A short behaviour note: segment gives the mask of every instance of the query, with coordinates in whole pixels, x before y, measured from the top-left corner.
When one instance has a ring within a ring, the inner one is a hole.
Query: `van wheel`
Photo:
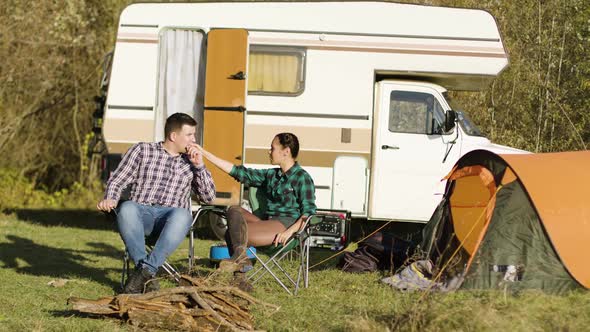
[[[226,220],[223,216],[216,213],[212,211],[207,211],[200,216],[196,223],[195,230],[196,236],[201,239],[224,240],[224,236],[227,228],[227,224]]]
[[[223,217],[215,213],[210,213],[208,214],[209,218],[209,228],[215,237],[220,240],[225,240],[225,234],[227,230],[227,220]]]

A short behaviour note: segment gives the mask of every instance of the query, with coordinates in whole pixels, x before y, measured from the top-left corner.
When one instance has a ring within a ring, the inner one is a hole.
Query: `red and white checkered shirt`
[[[105,195],[105,199],[119,200],[122,192],[131,183],[130,199],[140,204],[151,205],[158,205],[170,207],[190,208],[190,202],[191,186],[200,202],[209,203],[215,199],[215,186],[210,173],[204,166],[198,167],[194,166],[185,154],[174,156],[169,155],[162,146],[162,142],[156,143],[139,143],[132,146],[126,153],[121,162],[108,181]]]

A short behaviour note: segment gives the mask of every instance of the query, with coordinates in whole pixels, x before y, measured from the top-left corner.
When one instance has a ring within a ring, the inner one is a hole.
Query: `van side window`
[[[389,122],[388,127],[391,132],[423,134],[442,134],[442,125],[444,121],[444,111],[439,103],[433,95],[426,93],[403,91],[392,91],[390,96],[389,117]]]
[[[304,74],[305,70],[305,49],[289,47],[263,46],[257,46],[253,45],[250,49],[248,73],[248,91],[250,94],[269,95],[280,95],[295,96],[303,93],[305,80]]]

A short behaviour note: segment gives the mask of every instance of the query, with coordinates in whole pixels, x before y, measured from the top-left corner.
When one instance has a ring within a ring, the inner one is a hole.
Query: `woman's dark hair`
[[[278,140],[280,144],[283,148],[290,148],[291,154],[293,158],[293,159],[297,158],[299,150],[299,142],[297,136],[291,133],[280,133],[275,136]]]

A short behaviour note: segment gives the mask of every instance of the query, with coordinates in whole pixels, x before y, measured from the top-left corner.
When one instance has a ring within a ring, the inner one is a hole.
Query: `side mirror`
[[[447,133],[451,131],[455,126],[455,124],[457,116],[456,112],[452,110],[447,110],[445,114],[444,128],[444,132]]]

